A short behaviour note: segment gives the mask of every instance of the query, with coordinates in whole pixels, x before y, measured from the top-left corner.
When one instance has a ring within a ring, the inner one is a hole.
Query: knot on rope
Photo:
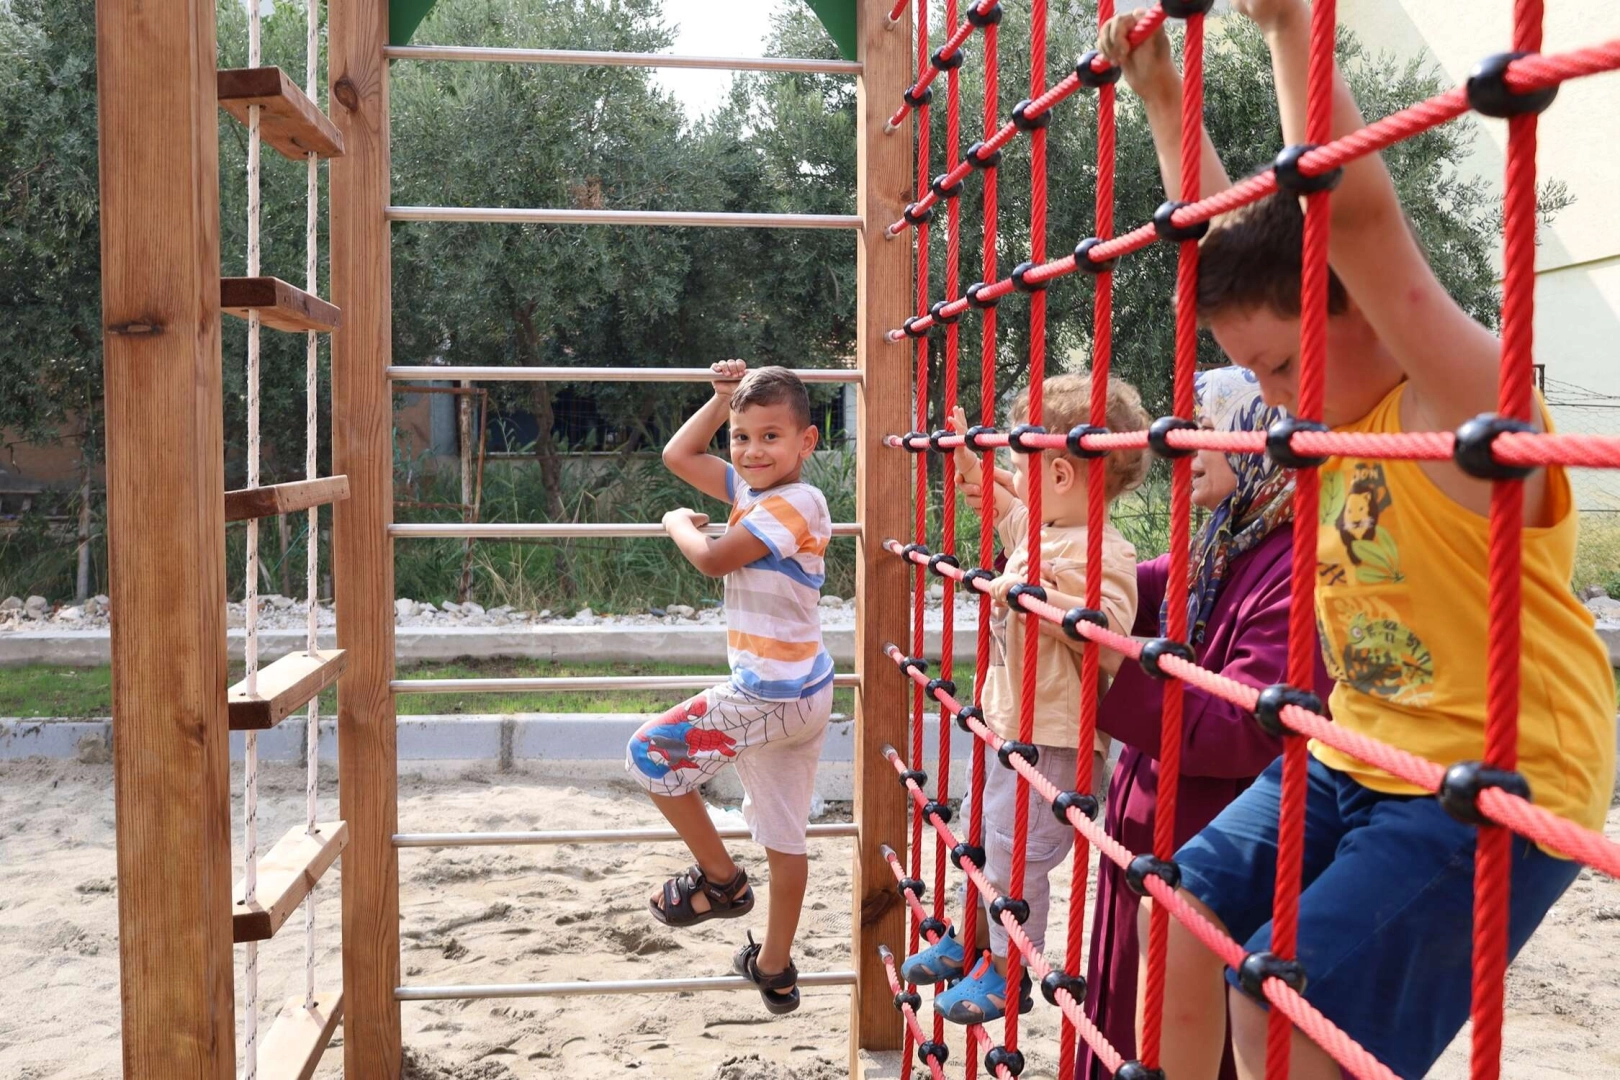
[[[921,996],[914,991],[902,991],[894,995],[893,1003],[897,1011],[902,1011],[908,1007],[915,1013],[921,1008]]]
[[[1318,467],[1327,460],[1327,456],[1307,455],[1294,450],[1291,440],[1296,432],[1327,433],[1329,429],[1324,424],[1288,414],[1270,426],[1266,433],[1266,455],[1280,467],[1298,470]]]
[[[919,932],[925,939],[932,940],[945,936],[949,931],[949,927],[941,919],[934,917],[929,917],[922,920],[919,924]]]
[[[1187,19],[1195,16],[1207,14],[1213,8],[1214,0],[1160,0],[1160,5],[1168,17],[1180,19]]]
[[[1021,1074],[1025,1066],[1025,1057],[1020,1051],[1008,1049],[1004,1046],[996,1046],[988,1051],[984,1059],[985,1069],[990,1076],[998,1076],[1001,1070],[1015,1078]]]
[[[1081,622],[1089,623],[1103,629],[1108,629],[1108,621],[1105,614],[1097,610],[1077,607],[1070,609],[1065,613],[1061,625],[1065,634],[1073,640],[1079,641],[1086,640],[1078,628]]]
[[[1009,606],[1026,614],[1034,614],[1025,605],[1025,600],[1034,600],[1044,603],[1048,599],[1044,587],[1027,583],[1017,583],[1008,591],[1007,602]]]
[[[1055,995],[1060,990],[1065,991],[1076,1004],[1084,1004],[1087,988],[1085,977],[1059,969],[1053,969],[1041,981],[1042,994],[1048,1002],[1054,1006],[1059,1005]]]
[[[962,66],[966,58],[964,53],[958,48],[946,54],[945,50],[946,46],[942,45],[931,55],[930,62],[939,72],[946,72],[956,70]]]
[[[999,297],[982,297],[982,292],[990,287],[990,283],[979,281],[970,285],[964,294],[970,306],[983,310],[996,307],[999,302]]]
[[[976,719],[983,723],[984,714],[978,706],[968,705],[957,711],[956,718],[958,725],[963,731],[971,734],[973,730],[970,724],[970,719]]]
[[[929,327],[920,325],[925,317],[919,316],[909,316],[902,324],[902,331],[905,336],[915,339],[925,337]]]
[[[1466,96],[1471,109],[1489,117],[1502,118],[1539,113],[1546,109],[1558,95],[1558,84],[1527,92],[1515,92],[1506,82],[1511,62],[1534,55],[1527,52],[1505,52],[1488,56],[1477,63],[1471,71],[1466,83]]]
[[[981,845],[975,845],[962,841],[953,846],[950,851],[949,856],[952,863],[957,869],[963,869],[964,862],[977,869],[983,869],[986,861],[986,851]]]
[[[1306,971],[1298,960],[1284,959],[1268,951],[1254,951],[1246,955],[1237,971],[1240,987],[1246,995],[1263,1004],[1266,1000],[1263,988],[1265,980],[1272,978],[1279,979],[1298,994],[1304,994],[1307,983]]]
[[[1096,260],[1091,257],[1091,250],[1105,242],[1099,237],[1086,237],[1075,247],[1073,254],[1076,267],[1095,275],[1111,272],[1114,268],[1117,259]]]
[[[989,915],[991,919],[1000,922],[1004,913],[1011,914],[1014,920],[1021,925],[1027,921],[1030,911],[1028,902],[1020,898],[1012,898],[1005,896],[998,896],[991,904],[989,908]]]
[[[927,819],[937,817],[941,824],[947,824],[952,820],[953,814],[951,807],[935,798],[925,803],[922,809],[923,817]]]
[[[1041,264],[1031,261],[1025,261],[1017,266],[1011,275],[1011,279],[1015,287],[1021,292],[1030,293],[1046,290],[1049,286],[1049,281],[1045,279],[1031,281],[1028,275],[1039,268]]]
[[[1027,454],[1039,453],[1043,447],[1029,444],[1025,441],[1027,437],[1047,434],[1047,430],[1040,425],[1026,423],[1014,427],[1008,434],[1007,446],[1015,452]]]
[[[1074,69],[1076,77],[1082,87],[1093,90],[1117,83],[1123,74],[1122,68],[1105,61],[1106,65],[1099,70],[1094,64],[1103,56],[1098,50],[1091,50],[1083,55],[1077,62]]]
[[[950,697],[956,697],[957,687],[953,680],[936,677],[930,679],[925,686],[925,694],[938,700],[940,690],[944,690]]]
[[[913,108],[920,108],[931,103],[933,99],[933,91],[931,87],[925,87],[920,90],[914,86],[904,92],[903,98],[907,104]]]
[[[1097,798],[1089,793],[1073,790],[1060,792],[1053,801],[1052,808],[1057,819],[1064,824],[1071,824],[1068,815],[1069,810],[1077,809],[1088,819],[1095,821],[1098,816],[1100,808]]]
[[[932,221],[934,217],[934,210],[932,206],[922,206],[916,202],[907,205],[902,215],[905,221],[914,226],[926,224]]]
[[[991,571],[982,567],[975,567],[965,572],[963,576],[964,587],[975,588],[975,583],[982,582],[984,587],[978,591],[987,592],[989,583],[995,580],[996,575]]]
[[[908,788],[913,783],[920,789],[926,786],[929,777],[925,771],[917,769],[910,769],[900,773],[899,777],[902,788]]]
[[[969,6],[966,13],[966,21],[971,25],[977,28],[982,28],[997,25],[1001,22],[1004,14],[1001,4],[997,2],[986,4],[982,0],[979,4]]]
[[[1158,207],[1153,216],[1154,229],[1159,239],[1168,242],[1180,242],[1200,240],[1206,235],[1209,229],[1209,222],[1206,220],[1183,226],[1174,223],[1173,214],[1178,210],[1190,204],[1175,200],[1167,200]]]
[[[1456,432],[1453,453],[1454,461],[1464,472],[1479,479],[1494,480],[1521,479],[1530,475],[1534,468],[1503,463],[1495,457],[1494,443],[1499,436],[1506,433],[1533,433],[1533,427],[1525,422],[1487,412],[1465,422]]]
[[[927,674],[928,664],[926,660],[912,656],[905,656],[898,665],[902,671],[908,673]],[[920,545],[916,545],[921,551]]]
[[[920,879],[913,877],[902,878],[898,885],[898,891],[903,898],[908,892],[919,901],[926,897],[926,884]]]
[[[1123,1063],[1120,1068],[1114,1074],[1114,1080],[1167,1080],[1163,1069],[1149,1068],[1138,1060],[1131,1060]]]
[[[917,1051],[918,1061],[924,1064],[936,1064],[941,1066],[947,1062],[949,1057],[949,1049],[945,1043],[928,1040],[919,1044]]]
[[[1151,639],[1143,644],[1139,659],[1140,666],[1151,676],[1158,679],[1168,679],[1173,676],[1161,669],[1160,660],[1167,655],[1176,657],[1190,663],[1195,661],[1193,650],[1185,643],[1162,637]]]
[[[1135,856],[1126,868],[1126,883],[1129,889],[1138,896],[1149,896],[1145,883],[1147,877],[1156,877],[1163,881],[1172,891],[1180,887],[1181,873],[1178,865],[1172,860],[1161,859],[1149,852]]]
[[[975,452],[984,452],[994,448],[981,443],[982,438],[999,434],[993,426],[983,425],[974,425],[964,435],[964,447]]]
[[[1171,459],[1188,457],[1196,452],[1193,448],[1172,446],[1168,441],[1168,434],[1173,431],[1198,431],[1198,425],[1192,420],[1176,416],[1165,416],[1157,419],[1151,424],[1148,433],[1148,444],[1154,454],[1162,458]]]
[[[932,318],[934,325],[953,325],[960,321],[961,311],[952,314],[944,310],[952,301],[941,298],[929,307],[929,314]]]
[[[956,569],[960,569],[960,563],[956,556],[948,553],[940,553],[930,556],[927,565],[929,570],[937,576],[948,577],[940,568],[944,564]],[[935,432],[934,439],[949,434],[949,432]],[[953,683],[950,692],[954,696],[956,692]]]
[[[993,169],[998,167],[1003,157],[1003,152],[999,149],[987,152],[986,144],[981,141],[976,141],[969,146],[965,153],[965,158],[972,168],[983,170]]]
[[[1033,766],[1038,762],[1039,756],[1038,748],[1034,744],[1012,740],[1004,740],[997,751],[998,758],[1003,766],[1010,769],[1016,768],[1012,762],[1012,756],[1016,755],[1023,759],[1028,765]]]
[[[1301,172],[1299,167],[1301,158],[1318,148],[1316,144],[1303,143],[1289,146],[1278,155],[1273,164],[1273,170],[1279,189],[1295,194],[1309,194],[1336,189],[1343,177],[1343,167],[1339,166],[1314,175],[1307,175]]]
[[[1087,424],[1080,424],[1071,429],[1067,435],[1065,445],[1070,454],[1081,459],[1094,459],[1106,456],[1109,450],[1100,448],[1094,449],[1085,447],[1083,440],[1088,437],[1110,434],[1108,428]]]
[[[1035,103],[1030,99],[1023,99],[1015,107],[1012,112],[1011,121],[1016,128],[1022,131],[1031,131],[1043,129],[1049,126],[1052,120],[1052,114],[1049,108],[1031,115],[1030,111]]]
[[[1285,706],[1292,705],[1320,715],[1323,711],[1323,704],[1319,696],[1312,692],[1280,682],[1267,687],[1260,692],[1254,712],[1255,719],[1259,727],[1268,734],[1277,737],[1287,737],[1296,734],[1282,719],[1281,712]]]
[[[1437,792],[1441,806],[1454,818],[1467,825],[1486,826],[1494,823],[1479,810],[1478,799],[1486,788],[1500,789],[1528,801],[1532,800],[1529,782],[1521,773],[1491,767],[1480,761],[1465,761],[1454,764],[1446,771]]]

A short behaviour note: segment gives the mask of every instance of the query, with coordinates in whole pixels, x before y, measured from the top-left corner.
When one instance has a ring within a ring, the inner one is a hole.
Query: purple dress
[[[1195,654],[1200,665],[1256,686],[1284,682],[1289,609],[1292,524],[1278,528],[1252,549],[1233,558]],[[1281,741],[1262,732],[1249,713],[1189,686],[1185,691],[1181,769],[1174,836],[1177,848],[1201,830],[1281,753]],[[1100,705],[1098,727],[1125,745],[1110,783],[1106,807],[1106,831],[1135,853],[1151,852],[1157,793],[1162,684],[1127,661]],[[1128,1061],[1136,1056],[1134,1028],[1138,973],[1137,896],[1126,887],[1122,869],[1102,858],[1093,921],[1087,980],[1087,1011],[1110,1042]],[[1139,606],[1134,635],[1157,636],[1160,605],[1167,589],[1168,555],[1138,566]],[[1314,690],[1325,702],[1333,686],[1317,652]],[[1089,1079],[1107,1074],[1082,1044],[1080,1076]],[[1235,1076],[1229,1047],[1222,1069],[1223,1080]]]

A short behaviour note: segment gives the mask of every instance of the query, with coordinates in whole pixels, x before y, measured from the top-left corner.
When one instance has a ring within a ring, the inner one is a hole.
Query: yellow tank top
[[[1486,688],[1488,521],[1444,496],[1415,462],[1333,457],[1322,466],[1316,610],[1326,667],[1337,682],[1330,705],[1334,722],[1444,765],[1483,757]],[[1606,650],[1593,630],[1594,620],[1570,589],[1577,534],[1577,518],[1565,469],[1553,468],[1547,473],[1554,525],[1524,530],[1519,768],[1529,781],[1534,803],[1592,829],[1602,829],[1614,782],[1616,690]],[[1420,789],[1315,741],[1310,750],[1317,759],[1375,791],[1415,795]],[[1400,432],[1401,385],[1360,421],[1337,430],[1352,432]]]

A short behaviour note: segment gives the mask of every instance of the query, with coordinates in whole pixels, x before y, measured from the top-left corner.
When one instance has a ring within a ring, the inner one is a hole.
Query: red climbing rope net
[[[891,131],[916,118],[916,197],[887,235],[917,230],[916,314],[888,336],[916,341],[916,430],[885,441],[915,454],[914,541],[885,540],[885,548],[915,565],[911,651],[887,647],[900,673],[914,682],[910,755],[884,746],[913,807],[909,869],[892,849],[884,852],[910,912],[910,950],[953,931],[944,910],[947,858],[966,875],[965,913],[1002,895],[983,871],[983,802],[987,749],[1017,773],[1013,852],[1006,896],[1023,896],[1030,787],[1077,833],[1063,968],[1034,949],[1014,910],[1002,907],[997,918],[1010,937],[1009,996],[1026,969],[1063,1016],[1057,1076],[1074,1077],[1080,1039],[1111,1074],[1133,1066],[1152,1074],[1161,1056],[1168,920],[1175,918],[1231,968],[1243,964],[1245,950],[1151,873],[1141,883],[1154,902],[1145,950],[1148,962],[1138,1057],[1129,1063],[1087,1016],[1079,970],[1090,847],[1123,870],[1138,858],[1087,815],[1081,793],[1090,793],[1100,680],[1099,649],[1083,650],[1077,764],[1072,791],[1060,791],[1020,750],[1034,739],[1035,678],[1021,678],[1017,743],[1004,740],[984,722],[980,696],[989,664],[994,452],[996,448],[1063,449],[1089,457],[1087,566],[1102,566],[1105,451],[1150,447],[1173,460],[1166,642],[1186,640],[1192,449],[1323,459],[1336,454],[1402,460],[1454,460],[1479,476],[1482,459],[1493,480],[1488,561],[1490,600],[1485,765],[1512,770],[1518,734],[1522,481],[1501,467],[1620,467],[1620,437],[1520,432],[1339,433],[1309,428],[1323,406],[1328,284],[1328,189],[1307,194],[1301,280],[1300,423],[1283,432],[1221,432],[1175,427],[1159,436],[1105,431],[1115,260],[1164,239],[1178,244],[1173,416],[1193,417],[1199,244],[1184,231],[1278,191],[1274,168],[1206,196],[1200,189],[1205,2],[1156,3],[1129,35],[1135,47],[1174,14],[1185,24],[1180,205],[1161,209],[1160,220],[1114,236],[1115,87],[1119,71],[1094,52],[1050,88],[1046,77],[1046,0],[1030,0],[1031,89],[1004,123],[999,112],[998,2],[946,0],[943,45],[929,53],[928,0],[899,0],[889,14],[892,26],[914,2],[919,76],[890,120]],[[1474,804],[1481,816],[1475,878],[1472,1079],[1493,1080],[1499,1075],[1511,844],[1514,833],[1620,879],[1620,845],[1501,787],[1485,786]],[[1505,193],[1500,418],[1531,418],[1537,113],[1510,115]],[[1301,177],[1319,176],[1470,111],[1468,91],[1455,88],[1337,139],[1330,139],[1335,0],[1312,3],[1306,139],[1313,147],[1296,158]],[[1085,89],[1098,93],[1095,233],[1062,258],[1047,260],[1046,126],[1054,107]],[[1089,424],[1067,433],[1042,430],[1047,285],[1083,269],[1094,281]],[[1295,956],[1304,831],[1306,743],[1285,738],[1271,952],[1285,961]],[[1267,1030],[1267,1077],[1287,1080],[1289,1035],[1296,1025],[1354,1076],[1394,1080],[1394,1074],[1280,979],[1272,975],[1260,987],[1272,1007]],[[1541,55],[1542,0],[1514,0],[1514,54],[1501,79],[1508,95],[1529,95],[1574,78],[1620,69],[1620,40],[1556,55]],[[1016,291],[1030,296],[1028,421],[1035,433],[993,431],[998,300]],[[927,548],[928,451],[949,453],[963,446],[983,454],[978,568],[964,569],[957,557],[955,469],[944,467],[940,552]],[[1447,768],[1345,728],[1298,704],[1284,704],[1274,712],[1290,734],[1309,737],[1429,791],[1441,791]],[[929,332],[943,326],[942,399],[947,419],[958,402],[959,319],[972,309],[983,317],[979,426],[968,433],[929,429]],[[1146,644],[1083,617],[1101,610],[1101,574],[1087,574],[1085,608],[1065,612],[1034,591],[1008,600],[1024,617],[1024,672],[1033,672],[1040,622],[1139,662]],[[1019,134],[1029,134],[1031,185],[1030,257],[1006,277],[998,277],[998,163]],[[1287,686],[1310,687],[1314,662],[1315,530],[1294,529]],[[1158,798],[1151,855],[1171,859],[1181,744],[1182,693],[1166,692],[1161,723]],[[939,1080],[949,1052],[937,1013],[931,1039],[918,1018],[920,999],[881,952],[906,1028],[905,1077],[917,1058]],[[1152,659],[1171,687],[1190,686],[1255,713],[1264,690],[1205,669],[1169,648]],[[955,588],[979,594],[974,701],[960,702],[952,678]],[[976,1077],[982,1051],[987,1072],[1011,1080],[1022,1069],[1016,1008],[1008,1008],[1000,1044],[980,1025],[969,1026],[966,1077]],[[973,32],[982,31],[984,96],[982,138],[960,151],[960,70]],[[982,173],[982,278],[960,289],[960,197],[971,173]],[[970,815],[962,838],[951,830],[948,800],[952,722],[972,735]],[[923,658],[926,570],[941,578],[944,614],[937,679]],[[945,171],[930,182],[930,87],[946,74]],[[929,303],[929,226],[944,203],[945,296]],[[940,711],[935,794],[925,791],[923,714],[930,698]],[[1294,469],[1296,520],[1316,521],[1320,486],[1314,467]],[[923,825],[935,834],[932,910],[923,905]],[[1039,453],[1029,455],[1029,519],[1041,522]],[[1040,530],[1033,528],[1027,548],[1028,584],[1041,582]],[[958,931],[966,957],[976,957],[975,918],[965,917]],[[1114,17],[1114,0],[1099,0],[1099,24]]]

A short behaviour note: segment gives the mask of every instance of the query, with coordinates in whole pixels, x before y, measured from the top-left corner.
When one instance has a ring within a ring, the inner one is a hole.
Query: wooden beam
[[[121,613],[111,634],[118,922],[123,1076],[192,1080],[233,1080],[235,1073],[228,746],[226,724],[225,578],[222,360],[217,298],[219,271],[218,112],[215,97],[215,6],[198,0],[153,4],[99,0],[96,15],[103,363],[104,367],[109,593]]]
[[[903,953],[904,909],[879,846],[905,851],[908,819],[905,793],[880,751],[884,743],[904,746],[910,693],[883,652],[885,642],[907,640],[909,581],[903,563],[879,547],[885,538],[907,536],[912,500],[908,458],[883,447],[884,435],[907,430],[912,393],[910,344],[890,344],[884,334],[908,315],[912,273],[911,238],[885,239],[883,228],[901,215],[911,193],[911,129],[885,136],[885,122],[912,80],[911,16],[908,11],[897,26],[888,28],[886,0],[859,0],[857,32],[863,75],[857,79],[857,210],[864,223],[857,249],[857,362],[864,376],[858,392],[857,503],[862,532],[857,544],[855,657],[861,681],[856,697],[855,818],[858,834],[853,880],[853,951],[857,980],[851,1001],[851,1074],[858,1070],[860,1052],[899,1048],[903,1030],[877,950],[879,943]]]
[[[248,695],[245,680],[232,685],[228,694],[229,728],[234,731],[267,730],[307,704],[341,676],[347,665],[346,653],[340,649],[311,652],[298,651],[284,655],[258,671],[254,695]]]
[[[349,497],[348,477],[341,475],[258,487],[230,490],[225,493],[225,521],[230,522],[288,514],[338,502]]]
[[[268,67],[220,70],[217,74],[219,106],[244,125],[248,123],[250,106],[260,106],[260,132],[263,142],[290,159],[303,162],[310,152],[326,159],[343,154],[343,138],[335,125],[279,67]]]
[[[259,1045],[258,1080],[311,1080],[342,1016],[343,998],[341,991],[316,995],[314,1008],[307,1007],[302,996],[288,999]]]
[[[334,334],[332,363],[333,471],[350,477],[350,498],[334,506],[332,552],[338,643],[349,652],[349,670],[340,684],[338,726],[340,795],[352,838],[343,866],[344,1074],[351,1080],[399,1080],[402,1061],[400,1006],[393,994],[400,981],[398,857],[391,838],[397,830],[396,718],[390,685],[394,666],[394,548],[387,531],[393,512],[392,392],[386,373],[391,357],[390,232],[384,213],[390,194],[387,45],[389,20],[388,0],[337,0],[329,5],[330,112],[344,138],[345,154],[330,163],[331,296],[344,312],[344,325]]]
[[[329,332],[336,329],[342,322],[339,308],[278,278],[270,277],[235,277],[220,279],[220,304],[223,313],[246,319],[250,309],[257,309],[264,327],[290,332]]]
[[[233,909],[233,938],[236,943],[267,940],[272,937],[295,911],[348,844],[349,832],[344,821],[317,823],[315,833],[308,833],[303,825],[293,827],[258,861],[257,897],[252,905],[237,901]],[[241,897],[245,889],[239,881],[234,888],[234,896]]]

